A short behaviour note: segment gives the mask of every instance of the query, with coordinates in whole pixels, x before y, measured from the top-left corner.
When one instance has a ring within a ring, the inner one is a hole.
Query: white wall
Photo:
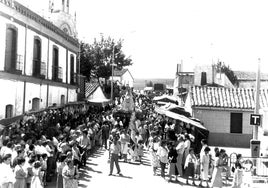
[[[205,127],[211,132],[218,133],[230,133],[230,129],[231,113],[243,113],[243,118],[242,123],[243,121],[243,125],[242,133],[245,134],[252,134],[252,127],[250,124],[250,114],[253,112],[245,112],[236,110],[230,111],[232,110],[225,110],[227,111],[211,109],[211,110],[198,109],[194,109],[193,112],[193,117],[199,119],[203,122]]]
[[[6,80],[0,79],[0,84],[2,89],[0,93],[0,119],[5,118],[5,111],[6,105],[13,105],[13,115],[19,115],[22,113],[23,89],[23,82],[19,82],[10,80]]]

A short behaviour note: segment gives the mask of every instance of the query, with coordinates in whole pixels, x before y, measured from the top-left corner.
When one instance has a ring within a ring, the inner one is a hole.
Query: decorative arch
[[[6,104],[5,114],[5,118],[9,118],[13,117],[13,105],[9,104],[7,106]]]
[[[72,30],[69,24],[65,22],[60,26],[61,30],[63,30],[66,34],[71,35],[73,34]]]
[[[62,107],[65,103],[65,95],[61,95],[61,105]]]
[[[7,24],[6,27],[6,41],[5,58],[5,70],[8,71],[12,70],[16,70],[17,52],[17,44],[18,32],[18,28],[15,26],[11,24]]]
[[[38,98],[33,98],[32,101],[32,110],[35,111],[39,110],[40,108],[40,99]]]

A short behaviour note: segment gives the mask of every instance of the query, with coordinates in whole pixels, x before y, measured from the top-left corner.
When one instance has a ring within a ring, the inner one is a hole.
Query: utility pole
[[[113,104],[113,81],[114,67],[114,53],[115,47],[113,44],[112,55],[112,74],[111,87],[111,101]]]
[[[250,142],[251,154],[252,159],[253,157],[253,166],[255,167],[253,173],[253,175],[256,175],[257,173],[257,158],[259,157],[260,151],[260,140],[258,140],[258,126],[260,125],[255,124],[253,128],[253,138]],[[260,85],[260,57],[258,60],[258,68],[256,78],[256,83],[255,100],[255,105],[254,114],[259,115],[259,110],[260,106],[259,103]]]
[[[259,102],[260,86],[260,57],[258,60],[258,67],[256,79],[256,84],[255,99],[255,107],[254,114],[259,114],[259,110],[260,106]],[[258,140],[258,125],[255,125],[254,128],[253,134],[253,138],[254,140]]]

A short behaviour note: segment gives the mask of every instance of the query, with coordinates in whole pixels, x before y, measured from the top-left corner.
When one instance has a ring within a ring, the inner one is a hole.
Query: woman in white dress
[[[207,185],[208,188],[209,186],[208,182],[209,166],[210,158],[209,154],[210,148],[208,147],[206,147],[202,153],[200,162],[201,168],[200,167],[201,171],[201,178],[199,186],[202,187],[202,182],[205,181]]]
[[[41,163],[42,162],[36,161],[33,166],[32,172],[33,170],[33,176],[31,182],[31,188],[43,188],[40,177]]]
[[[222,175],[223,161],[222,157],[223,153],[217,152],[215,156],[216,156],[215,161],[215,166],[212,174],[211,187],[217,187],[222,188],[223,185],[222,180]]]

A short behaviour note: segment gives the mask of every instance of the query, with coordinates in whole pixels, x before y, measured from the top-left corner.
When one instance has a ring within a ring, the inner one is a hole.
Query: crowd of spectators
[[[86,103],[80,104],[75,104],[60,108],[49,109],[33,114],[26,114],[22,119],[3,130],[0,135],[0,168],[5,170],[0,172],[0,188],[35,188],[44,187],[47,182],[53,181],[53,177],[57,176],[56,188],[78,188],[79,169],[86,165],[86,160],[90,153],[98,146],[111,151],[111,174],[115,160],[114,153],[114,145],[118,146],[116,153],[124,162],[135,163],[143,163],[144,152],[150,152],[152,169],[153,175],[159,175],[164,178],[168,175],[168,181],[171,182],[173,177],[178,182],[180,177],[184,178],[188,185],[190,176],[193,186],[198,180],[201,187],[205,181],[207,188],[209,185],[208,183],[210,179],[212,186],[222,186],[222,172],[225,168],[227,175],[230,171],[226,162],[226,154],[224,150],[219,150],[212,154],[205,138],[196,140],[197,131],[195,127],[178,120],[175,120],[164,115],[158,114],[154,111],[154,105],[150,99],[143,95],[137,95],[127,92],[125,96],[115,99],[115,104],[129,110],[125,111],[119,108],[115,108],[108,105],[105,108],[100,106],[92,106]],[[133,101],[129,106],[125,102]],[[201,147],[196,143],[201,141]],[[117,166],[119,173],[121,173],[121,169]]]
[[[53,177],[57,175],[57,187],[72,188],[78,186],[79,168],[86,165],[87,156],[92,152],[96,146],[100,146],[103,142],[102,132],[108,132],[103,129],[112,121],[112,109],[109,105],[104,108],[100,106],[93,106],[86,103],[82,104],[76,104],[70,105],[60,108],[49,109],[35,113],[29,114],[25,114],[23,118],[2,130],[0,136],[0,166],[7,171],[0,171],[0,188],[13,187],[17,188],[32,187],[44,187],[48,182],[53,181]]]

